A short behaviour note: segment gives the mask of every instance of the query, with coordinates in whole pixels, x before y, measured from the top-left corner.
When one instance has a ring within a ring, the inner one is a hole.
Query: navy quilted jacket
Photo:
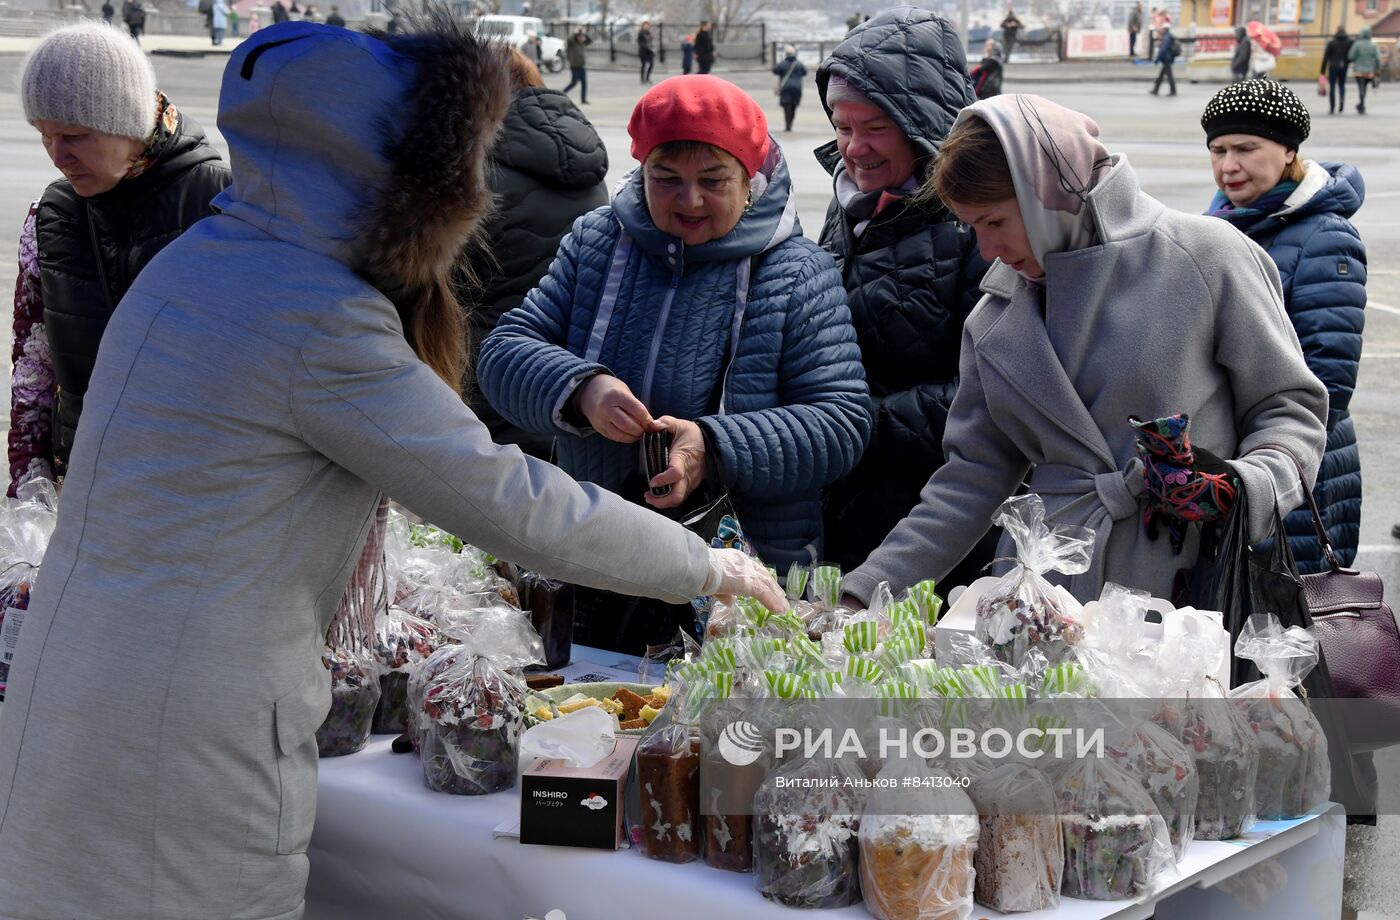
[[[849,570],[859,565],[918,503],[921,490],[944,461],[942,442],[948,408],[954,396],[964,320],[983,295],[979,284],[989,265],[979,256],[974,233],[940,205],[917,206],[907,197],[886,206],[856,233],[860,220],[841,206],[840,179],[819,240],[840,267],[872,395],[875,423],[870,444],[856,469],[828,490],[826,512],[827,558]],[[924,10],[906,8],[886,10],[853,30],[821,65],[816,81],[824,106],[830,77],[838,75],[884,110],[921,152],[915,179],[920,181],[961,109],[975,100],[958,34],[948,19]],[[834,141],[815,151],[821,165],[836,176],[845,173]]]
[[[1362,495],[1360,455],[1348,406],[1356,383],[1362,347],[1367,268],[1365,247],[1349,218],[1360,208],[1366,192],[1361,174],[1351,165],[1309,163],[1303,182],[1281,210],[1254,220],[1234,223],[1267,251],[1279,270],[1288,314],[1297,333],[1309,368],[1325,383],[1329,394],[1328,438],[1314,493],[1322,512],[1330,540],[1344,566],[1354,561],[1359,541]],[[1289,542],[1302,572],[1317,572],[1326,568],[1307,508],[1292,512],[1285,521]]]
[[[652,413],[695,420],[707,437],[711,474],[729,489],[744,527],[766,561],[780,567],[821,558],[821,488],[854,467],[870,435],[871,417],[868,392],[841,279],[830,256],[800,235],[787,168],[775,143],[762,173],[768,183],[731,232],[718,240],[692,247],[656,228],[647,212],[639,170],[628,178],[611,205],[581,217],[564,240],[549,272],[521,306],[507,313],[483,345],[478,380],[484,394],[505,418],[521,428],[557,436],[558,464],[577,478],[618,490],[641,470],[638,446],[614,443],[568,424],[561,411],[578,383],[595,373],[606,372],[621,378]],[[722,371],[728,360],[741,276],[752,267],[757,260],[720,404]]]

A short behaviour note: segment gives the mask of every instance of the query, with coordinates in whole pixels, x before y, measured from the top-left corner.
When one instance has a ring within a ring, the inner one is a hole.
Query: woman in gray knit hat
[[[52,183],[28,211],[20,237],[20,271],[14,308],[12,404],[9,437],[9,496],[30,479],[62,477],[102,335],[113,310],[142,269],[163,247],[198,220],[212,213],[209,203],[229,182],[229,173],[199,127],[157,90],[154,68],[132,38],[115,27],[92,21],[55,30],[40,40],[24,63],[19,84],[23,110],[63,178]]]

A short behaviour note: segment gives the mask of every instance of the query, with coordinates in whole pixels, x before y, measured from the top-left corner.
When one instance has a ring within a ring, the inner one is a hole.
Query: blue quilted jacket
[[[547,274],[519,307],[506,314],[482,346],[478,380],[483,394],[504,417],[521,428],[556,436],[558,463],[577,478],[618,490],[641,470],[638,446],[611,442],[567,421],[562,410],[580,381],[601,371],[621,378],[653,414],[695,420],[706,435],[711,476],[728,488],[744,527],[765,561],[784,570],[792,562],[821,559],[821,488],[852,469],[869,438],[872,420],[868,391],[841,278],[830,256],[800,234],[786,165],[776,144],[759,176],[766,184],[730,234],[691,248],[655,227],[645,205],[640,170],[628,177],[611,205],[578,218]]]
[[[1348,406],[1357,378],[1362,346],[1367,270],[1365,247],[1349,218],[1360,208],[1366,192],[1361,174],[1351,165],[1308,163],[1304,181],[1279,211],[1252,219],[1231,221],[1268,252],[1279,270],[1288,311],[1309,367],[1326,385],[1329,397],[1328,438],[1314,493],[1322,512],[1330,540],[1344,566],[1354,561],[1359,541],[1362,495],[1360,455]],[[1326,568],[1308,509],[1291,512],[1284,523],[1301,572],[1317,572]]]

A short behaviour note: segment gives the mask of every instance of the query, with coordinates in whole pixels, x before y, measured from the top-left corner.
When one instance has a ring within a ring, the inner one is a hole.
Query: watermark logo
[[[720,734],[717,746],[723,758],[732,765],[738,767],[748,766],[758,760],[764,752],[763,736],[758,727],[748,721],[738,720],[727,725]]]
[[[581,801],[583,807],[596,811],[607,807],[608,803],[606,799],[595,793],[590,793],[586,798]]]

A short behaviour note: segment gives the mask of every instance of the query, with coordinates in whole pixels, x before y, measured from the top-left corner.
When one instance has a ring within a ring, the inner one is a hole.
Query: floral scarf
[[[1243,232],[1247,232],[1262,220],[1278,212],[1297,188],[1300,183],[1286,179],[1247,206],[1234,206],[1222,191],[1216,192],[1207,210],[1206,215],[1227,220]]]
[[[178,110],[163,92],[157,92],[158,100],[156,126],[142,154],[133,162],[124,179],[133,179],[142,174],[163,155],[171,142],[179,133],[180,117]]]

